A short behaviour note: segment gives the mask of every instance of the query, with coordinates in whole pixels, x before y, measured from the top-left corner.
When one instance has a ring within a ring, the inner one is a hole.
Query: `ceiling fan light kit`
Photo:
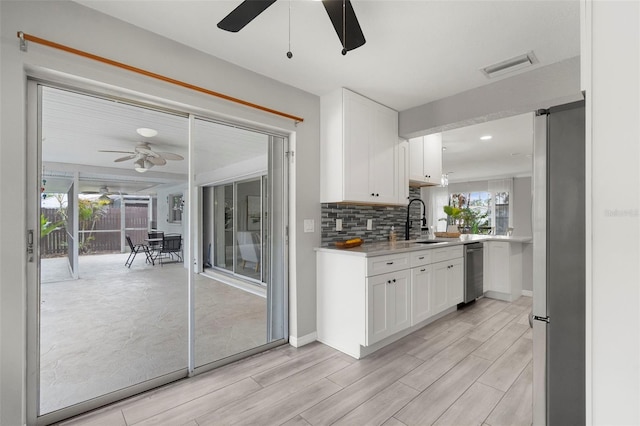
[[[140,158],[134,162],[134,168],[137,172],[142,173],[146,172],[148,170],[154,166],[154,164],[150,161],[146,159],[142,158]]]

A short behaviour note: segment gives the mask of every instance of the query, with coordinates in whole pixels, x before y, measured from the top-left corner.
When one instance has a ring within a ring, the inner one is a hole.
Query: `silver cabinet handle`
[[[394,264],[393,260],[392,262],[388,262],[385,264],[389,265],[393,265]]]

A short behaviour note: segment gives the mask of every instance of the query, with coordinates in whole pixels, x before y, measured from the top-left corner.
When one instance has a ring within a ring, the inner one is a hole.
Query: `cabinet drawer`
[[[411,253],[411,257],[410,261],[411,263],[411,267],[415,267],[424,265],[432,263],[432,250],[425,250],[423,251],[415,252]]]
[[[410,256],[407,254],[400,254],[396,255],[379,256],[368,259],[367,268],[367,276],[371,276],[396,271],[403,269],[408,269],[410,266]]]
[[[434,263],[438,262],[445,261],[461,257],[463,257],[463,248],[462,244],[457,246],[438,249],[433,249],[432,257],[431,261]]]

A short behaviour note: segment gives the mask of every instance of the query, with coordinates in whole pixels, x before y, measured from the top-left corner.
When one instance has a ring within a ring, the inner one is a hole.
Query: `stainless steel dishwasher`
[[[464,297],[464,303],[468,303],[483,295],[483,243],[470,243],[464,245],[464,272],[465,276]]]

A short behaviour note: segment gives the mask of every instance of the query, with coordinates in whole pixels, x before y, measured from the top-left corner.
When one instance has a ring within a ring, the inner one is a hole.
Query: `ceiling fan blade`
[[[152,163],[152,164],[161,166],[166,164],[166,160],[162,157],[158,156],[159,157],[154,157],[150,156],[145,159],[147,160]]]
[[[355,49],[365,44],[366,42],[365,38],[356,16],[350,0],[325,0],[321,0],[343,47],[347,51]],[[343,25],[343,3],[344,5],[344,28]]]
[[[243,28],[277,0],[245,0],[239,5],[217,24],[220,29],[232,32],[237,32]]]
[[[135,152],[129,151],[125,151],[107,150],[100,150],[97,152],[114,153],[122,153],[131,154],[135,154]]]
[[[180,155],[174,153],[164,152],[158,152],[160,153],[156,153],[161,157],[162,157],[167,160],[173,160],[177,161],[180,160],[184,160],[184,157]]]
[[[137,153],[136,155],[135,153],[124,157],[119,158],[114,160],[114,162],[121,162],[136,158],[137,157]]]

